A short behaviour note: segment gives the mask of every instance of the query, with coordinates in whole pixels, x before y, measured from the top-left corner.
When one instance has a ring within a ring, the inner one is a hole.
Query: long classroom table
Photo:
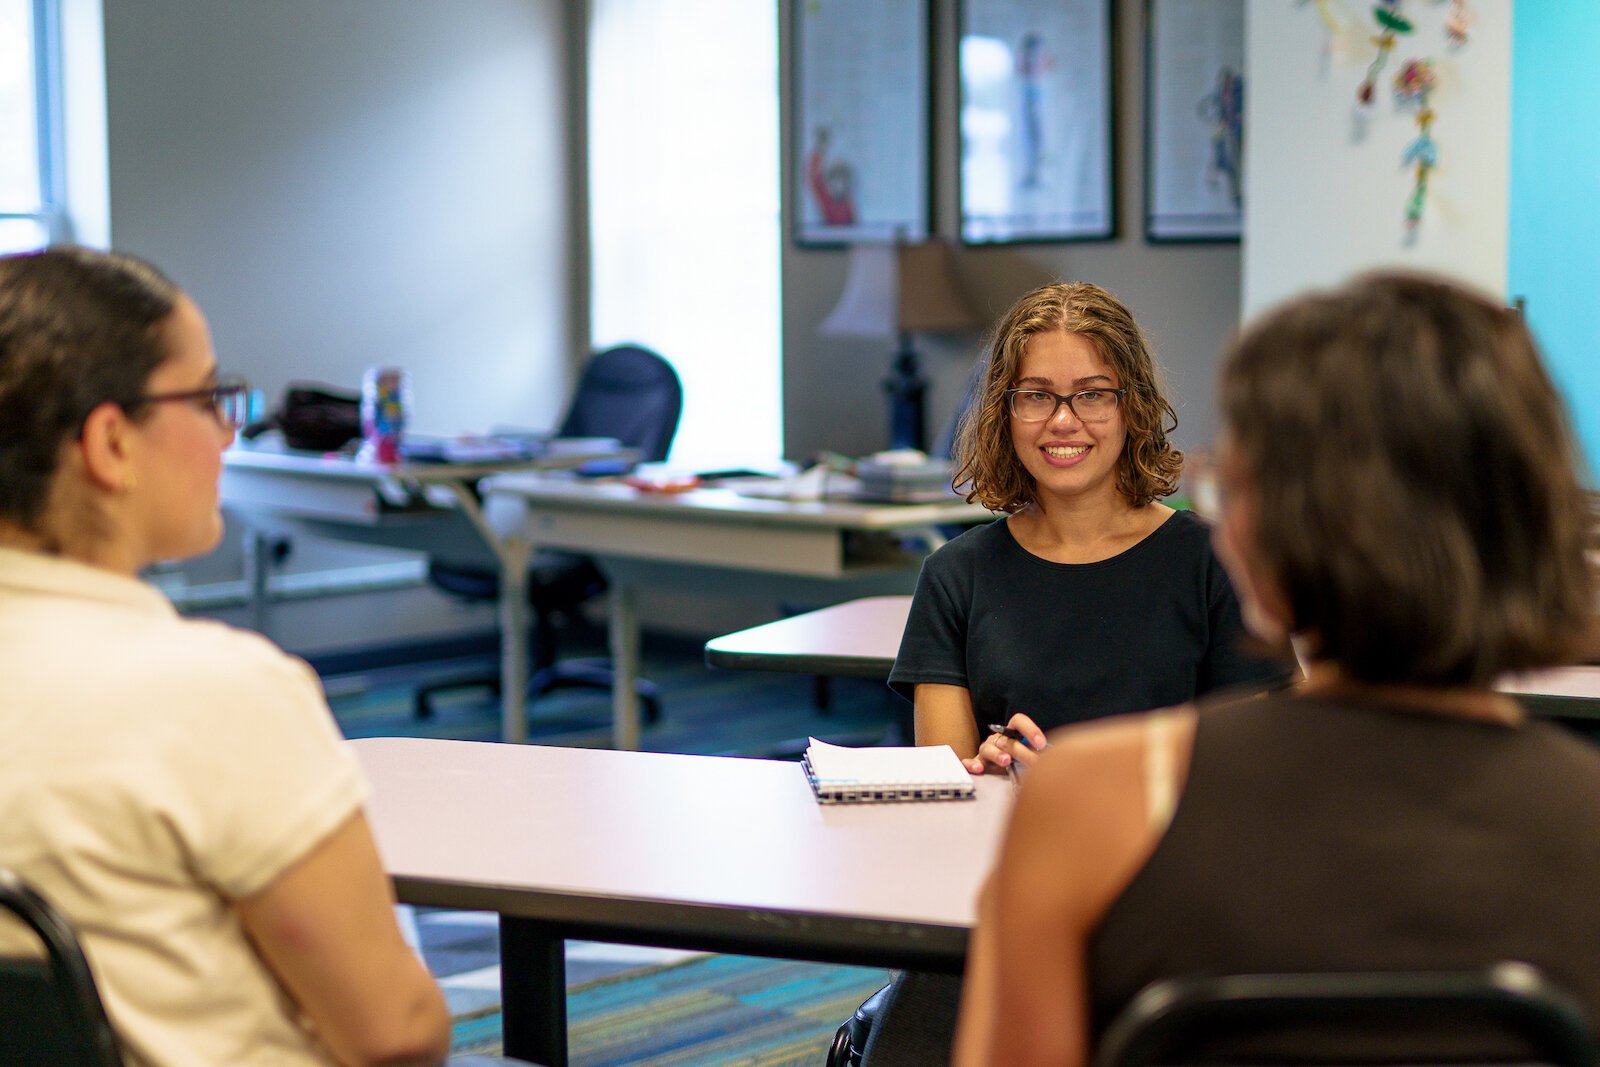
[[[705,644],[706,664],[720,668],[842,675],[886,679],[893,665],[912,600],[909,596],[878,596],[858,599],[717,637]],[[1600,665],[1572,665],[1503,677],[1496,688],[1518,699],[1534,715],[1568,722],[1578,726],[1600,725]]]
[[[485,482],[485,511],[492,524],[525,543],[580,552],[596,558],[611,584],[607,623],[613,670],[613,745],[626,749],[638,748],[638,706],[633,682],[638,670],[637,591],[648,587],[749,596],[821,604],[874,594],[911,592],[924,556],[942,544],[946,527],[992,521],[994,513],[954,497],[934,503],[888,503],[845,499],[787,500],[741,494],[729,488],[703,488],[677,493],[647,492],[622,484],[529,475],[505,475]]]
[[[403,738],[349,741],[373,787],[368,810],[385,864],[402,902],[499,913],[505,1054],[556,1067],[567,1064],[563,940],[582,939],[826,962],[960,972],[975,917],[977,892],[997,849],[1013,793],[1004,777],[978,779],[976,800],[822,806],[815,800],[798,764],[778,761]]]
[[[267,533],[284,532],[476,560],[496,568],[501,576],[498,617],[501,639],[502,739],[515,742],[525,738],[525,696],[528,662],[527,566],[535,547],[486,523],[476,488],[479,479],[513,470],[559,470],[599,458],[633,458],[636,453],[607,438],[552,438],[535,456],[507,462],[404,462],[384,465],[347,456],[287,449],[274,434],[254,442],[239,442],[225,453],[220,495],[225,508],[248,525],[246,564],[256,629],[264,629],[270,565]]]

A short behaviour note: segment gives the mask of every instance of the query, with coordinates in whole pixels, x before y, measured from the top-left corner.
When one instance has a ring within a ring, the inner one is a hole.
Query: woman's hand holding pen
[[[963,761],[972,774],[983,774],[992,768],[1009,771],[1015,763],[1018,770],[1031,766],[1047,743],[1044,733],[1030,717],[1016,712],[1003,727],[996,723],[990,726],[990,734],[983,740],[975,758]]]

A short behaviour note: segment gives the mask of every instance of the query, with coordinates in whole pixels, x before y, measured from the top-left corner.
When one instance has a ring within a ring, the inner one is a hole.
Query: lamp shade
[[[941,240],[912,244],[858,244],[850,246],[846,282],[838,303],[818,328],[826,336],[888,337],[905,332],[957,332],[981,328],[985,323],[969,304],[953,272],[950,246]]]

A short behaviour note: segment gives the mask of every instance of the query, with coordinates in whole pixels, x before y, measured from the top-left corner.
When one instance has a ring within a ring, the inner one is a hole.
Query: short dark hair
[[[1585,555],[1592,515],[1564,405],[1519,314],[1441,278],[1390,272],[1365,275],[1339,289],[1295,298],[1250,326],[1225,356],[1220,398],[1232,452],[1257,503],[1253,549],[1264,573],[1285,595],[1291,630],[1310,638],[1312,658],[1336,662],[1347,675],[1364,682],[1488,686],[1500,673],[1570,662],[1591,650],[1596,606],[1591,570]]]
[[[77,437],[88,414],[105,401],[131,402],[143,392],[147,379],[168,355],[160,329],[176,306],[180,290],[151,265],[131,256],[73,247],[55,247],[43,251],[0,257],[0,518],[26,530],[35,530],[44,512],[64,445]]]
[[[1136,507],[1176,491],[1184,456],[1168,439],[1177,424],[1175,411],[1163,394],[1160,377],[1145,336],[1126,306],[1104,288],[1083,281],[1045,285],[1021,297],[1003,316],[990,341],[985,370],[972,404],[957,433],[955,486],[970,500],[996,511],[1017,512],[1036,501],[1036,483],[1018,457],[1010,433],[1010,418],[1005,392],[1013,386],[1027,344],[1035,335],[1063,329],[1085,337],[1116,371],[1120,387],[1128,391],[1119,405],[1127,436],[1117,464],[1117,489]]]

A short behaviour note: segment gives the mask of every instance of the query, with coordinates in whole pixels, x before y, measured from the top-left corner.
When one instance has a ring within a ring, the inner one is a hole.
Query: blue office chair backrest
[[[643,461],[660,461],[666,459],[680,419],[682,406],[682,387],[676,371],[661,355],[637,345],[618,345],[595,354],[585,366],[558,434],[564,437],[613,437],[625,446],[639,451]]]
[[[0,1062],[13,1067],[121,1067],[123,1061],[87,962],[69,923],[55,908],[12,871],[0,867],[0,912],[11,912],[29,928],[44,947],[43,959],[0,957]]]

